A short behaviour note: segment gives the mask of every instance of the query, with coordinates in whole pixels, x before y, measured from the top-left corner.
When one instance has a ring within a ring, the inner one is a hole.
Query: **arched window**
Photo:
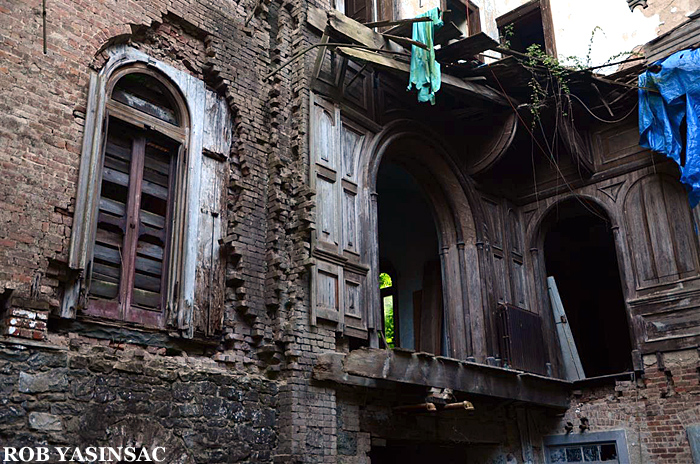
[[[119,45],[104,51],[110,57],[100,71],[90,74],[83,140],[68,261],[68,271],[60,314],[66,320],[82,316],[123,321],[151,328],[167,328],[169,332],[188,338],[217,336],[223,323],[224,254],[220,250],[220,242],[225,236],[226,215],[225,194],[228,181],[226,162],[232,144],[232,122],[229,107],[225,99],[206,89],[203,81],[130,47]]]
[[[173,226],[179,222],[173,210],[179,184],[181,149],[187,142],[186,126],[187,114],[178,92],[165,78],[141,65],[133,65],[115,72],[106,87],[110,97],[106,100],[106,133],[103,146],[101,178],[92,259],[88,266],[86,314],[111,318],[158,327],[162,325],[166,296]]]

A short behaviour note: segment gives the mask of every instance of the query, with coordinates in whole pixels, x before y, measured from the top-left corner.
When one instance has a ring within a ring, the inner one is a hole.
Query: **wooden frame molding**
[[[145,123],[173,139],[183,141],[179,155],[182,172],[175,187],[178,193],[177,205],[173,209],[173,220],[175,225],[170,246],[173,251],[168,264],[170,283],[166,290],[166,323],[168,327],[176,327],[184,337],[192,338],[194,332],[193,316],[197,262],[201,259],[203,244],[200,238],[200,194],[203,199],[217,195],[209,190],[221,187],[221,182],[211,179],[203,184],[201,172],[216,173],[217,169],[208,165],[219,163],[228,156],[231,145],[231,120],[226,103],[207,91],[203,81],[152,58],[142,52],[125,45],[120,45],[107,50],[109,59],[99,72],[91,72],[76,203],[69,253],[69,267],[72,271],[61,306],[60,317],[75,318],[83,304],[86,267],[92,258],[92,246],[95,234],[97,206],[100,195],[100,188],[107,114],[124,119],[133,124],[129,117],[126,105],[109,101],[112,82],[116,82],[117,76],[129,68],[161,76],[160,80],[180,101],[184,118],[179,128],[144,114]],[[209,237],[222,237],[223,221],[213,225],[218,231],[209,232]],[[205,157],[203,153],[211,153],[215,158]],[[211,128],[222,129],[213,134]]]

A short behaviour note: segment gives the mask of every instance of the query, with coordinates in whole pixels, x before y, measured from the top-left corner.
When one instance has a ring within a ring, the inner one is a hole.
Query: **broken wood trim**
[[[397,20],[388,20],[380,21],[365,23],[363,24],[365,27],[372,28],[392,26],[417,23],[420,22],[425,22],[432,21],[432,19],[428,17],[421,17],[417,18],[413,18]]]
[[[444,74],[441,77],[443,86],[450,90],[454,91],[494,103],[503,106],[509,105],[506,98],[501,94],[485,86],[479,86],[450,75]],[[390,59],[368,51],[342,46],[337,49],[339,53],[349,58],[371,63],[377,67],[406,74],[410,74],[410,64]]]
[[[365,386],[366,379],[393,383],[452,389],[456,392],[516,400],[559,409],[566,409],[569,405],[569,392],[572,386],[570,382],[498,367],[405,351],[361,348],[346,354],[334,352],[324,353],[318,356],[313,371],[313,378],[348,385]]]
[[[327,43],[316,43],[305,48],[284,62],[274,70],[263,77],[263,80],[266,80],[273,76],[284,68],[302,57],[307,53],[317,47],[332,47],[330,48],[343,47],[354,48],[371,50],[371,51],[391,54],[409,56],[408,54],[389,50],[382,50],[364,46],[362,45],[357,45],[341,43]]]
[[[385,33],[380,33],[381,35],[398,43],[402,45],[410,47],[415,46],[421,48],[425,50],[429,50],[429,47],[425,44],[405,37],[397,36]]]

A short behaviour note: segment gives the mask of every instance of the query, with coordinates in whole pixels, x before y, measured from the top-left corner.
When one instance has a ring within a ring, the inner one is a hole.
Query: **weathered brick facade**
[[[545,462],[542,436],[564,434],[569,421],[578,435],[582,416],[588,419],[589,432],[625,429],[630,460],[635,463],[691,463],[685,426],[700,422],[700,382],[697,351],[674,351],[644,358],[644,375],[632,380],[608,379],[598,386],[583,385],[574,390],[566,412],[482,396],[458,396],[474,403],[475,411],[444,411],[440,415],[397,413],[393,407],[417,402],[426,393],[423,387],[403,385],[340,386],[312,379],[312,370],[320,353],[335,351],[344,353],[372,343],[345,336],[336,324],[310,322],[312,234],[316,227],[316,193],[310,186],[309,108],[315,53],[293,63],[266,81],[263,77],[319,38],[307,22],[310,7],[331,8],[329,2],[196,0],[189,1],[111,0],[104,2],[61,0],[47,3],[47,53],[43,54],[41,2],[0,1],[0,298],[3,337],[0,341],[0,444],[15,446],[106,446],[130,443],[167,446],[171,462],[284,462],[367,463],[384,449],[418,443],[434,450],[445,449],[444,460],[473,463]],[[142,330],[136,326],[92,319],[59,317],[66,283],[71,276],[68,259],[87,109],[90,73],[104,67],[111,47],[125,44],[204,82],[207,89],[224,98],[230,109],[233,138],[230,153],[225,153],[225,222],[221,259],[224,264],[223,331],[214,337],[188,340],[171,330]],[[367,87],[378,101],[380,80],[373,73]],[[406,113],[417,109],[398,98],[390,102]],[[382,114],[373,121],[377,134],[387,121]],[[413,114],[428,126],[435,113]],[[439,108],[453,110],[460,103],[450,102]],[[584,185],[576,192],[589,194]]]

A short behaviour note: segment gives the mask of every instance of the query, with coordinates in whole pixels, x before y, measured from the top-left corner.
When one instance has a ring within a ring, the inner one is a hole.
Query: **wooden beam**
[[[503,106],[508,106],[508,102],[503,95],[485,86],[477,85],[447,74],[441,74],[442,84],[446,89],[494,103]],[[346,47],[340,47],[336,50],[346,57],[364,62],[368,62],[377,67],[406,74],[410,74],[410,65],[369,51],[348,48]]]
[[[318,358],[313,370],[314,379],[332,381],[343,384],[360,385],[362,379],[370,379],[374,381],[442,388],[450,388],[458,392],[521,401],[565,410],[569,405],[568,395],[572,385],[570,382],[513,370],[413,352],[364,348],[352,351],[348,354],[333,352],[321,354]]]
[[[328,24],[330,28],[353,42],[373,48],[380,49],[385,46],[385,40],[382,36],[371,29],[335,10],[327,11]]]
[[[363,24],[365,27],[372,28],[391,26],[406,24],[411,24],[419,22],[425,22],[432,21],[432,19],[428,17],[420,17],[418,18],[414,18],[398,20],[386,20],[374,22],[367,23]]]

